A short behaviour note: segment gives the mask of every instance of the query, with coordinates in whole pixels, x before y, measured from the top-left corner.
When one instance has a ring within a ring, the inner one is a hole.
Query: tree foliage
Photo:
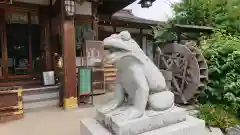
[[[238,0],[182,0],[182,2],[173,4],[172,6],[175,13],[175,17],[169,21],[173,23],[186,24],[197,25],[208,26],[212,26],[218,29],[223,29],[233,34],[239,34],[240,32],[240,1]]]

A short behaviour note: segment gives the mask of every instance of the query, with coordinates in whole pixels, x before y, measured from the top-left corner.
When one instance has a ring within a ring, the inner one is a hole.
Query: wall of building
[[[81,4],[76,3],[76,14],[83,15],[92,15],[92,3],[90,2],[84,2],[84,3],[80,5]]]

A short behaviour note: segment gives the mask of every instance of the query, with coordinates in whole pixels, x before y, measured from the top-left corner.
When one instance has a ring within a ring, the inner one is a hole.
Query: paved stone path
[[[112,93],[108,94],[94,97],[94,107],[91,106],[87,107],[80,107],[79,109],[72,111],[65,111],[60,108],[55,107],[49,108],[40,109],[32,110],[25,112],[25,114],[24,119],[16,121],[9,122],[4,124],[0,124],[0,135],[80,135],[80,121],[82,118],[95,116],[96,111],[95,111],[98,106],[103,104],[109,101],[112,97]]]
[[[65,111],[60,108],[55,107],[47,108],[26,111],[24,119],[3,124],[0,124],[0,135],[80,135],[80,120],[87,117],[94,117],[96,113],[96,108],[106,103],[110,100],[112,99],[113,95],[112,93],[107,93],[109,94],[94,97],[94,106],[82,106],[78,109],[73,111]],[[223,135],[217,130],[219,129],[214,129],[214,132],[207,134],[208,135]]]

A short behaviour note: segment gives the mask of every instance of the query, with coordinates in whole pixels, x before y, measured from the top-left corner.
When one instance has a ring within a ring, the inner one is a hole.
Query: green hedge
[[[206,88],[201,95],[200,102],[202,103],[206,103],[206,101],[213,103],[222,104],[227,105],[232,107],[231,111],[236,113],[237,109],[239,109],[240,103],[240,40],[238,37],[225,34],[227,32],[221,31],[217,31],[212,37],[206,40],[202,40],[201,44],[201,48],[203,52],[203,54],[207,60],[209,68],[209,82]]]

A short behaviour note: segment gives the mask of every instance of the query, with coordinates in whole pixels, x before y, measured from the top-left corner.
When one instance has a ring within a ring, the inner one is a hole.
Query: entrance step
[[[19,81],[13,80],[15,81],[8,80],[10,81],[4,81],[0,82],[0,87],[4,87],[17,86],[22,86],[23,87],[28,86],[32,86],[41,85],[42,81],[40,80],[23,80],[25,81],[21,80],[17,80]]]
[[[24,110],[40,108],[46,107],[50,107],[55,106],[55,107],[59,106],[59,98],[60,100],[59,91],[59,86],[57,85],[53,85],[55,86],[42,86],[26,88],[23,89],[23,108]]]

